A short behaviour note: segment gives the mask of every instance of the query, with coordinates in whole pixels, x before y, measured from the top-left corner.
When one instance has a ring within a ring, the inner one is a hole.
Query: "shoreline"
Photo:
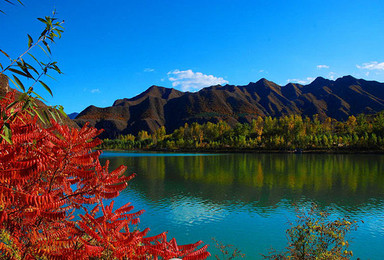
[[[328,149],[310,150],[279,150],[257,149],[259,150],[251,149],[214,149],[210,150],[204,149],[137,149],[133,150],[111,149],[99,149],[97,150],[116,152],[153,152],[176,153],[215,153],[219,154],[234,153],[250,153],[259,154],[266,153],[277,154],[299,154],[297,155],[304,154],[384,154],[384,150],[363,150],[355,149],[357,150],[349,149],[327,150]]]

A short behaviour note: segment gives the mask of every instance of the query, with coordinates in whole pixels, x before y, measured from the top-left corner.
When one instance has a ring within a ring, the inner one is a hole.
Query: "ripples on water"
[[[138,153],[104,153],[103,158],[111,161],[111,169],[123,164],[128,166],[128,173],[136,172],[137,176],[116,200],[116,204],[121,205],[131,201],[137,210],[146,209],[141,218],[141,227],[150,227],[152,235],[169,230],[169,237],[176,237],[179,243],[191,243],[200,239],[212,245],[211,236],[226,244],[233,244],[246,254],[248,259],[260,259],[260,253],[266,254],[271,247],[281,249],[286,245],[285,230],[289,227],[288,222],[295,220],[295,205],[302,207],[314,201],[322,208],[330,208],[334,217],[347,216],[364,221],[356,232],[351,233],[353,240],[351,250],[362,259],[384,259],[382,248],[384,241],[384,155],[300,155],[278,154],[227,154],[221,155]],[[212,253],[217,252],[210,247]]]

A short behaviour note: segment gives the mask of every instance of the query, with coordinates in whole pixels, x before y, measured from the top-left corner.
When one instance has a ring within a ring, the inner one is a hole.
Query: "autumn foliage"
[[[199,249],[201,241],[188,245],[177,245],[175,238],[167,241],[166,232],[152,237],[147,237],[148,229],[140,231],[134,228],[139,221],[139,217],[144,211],[135,211],[129,203],[115,210],[113,208],[113,202],[108,205],[103,205],[103,200],[117,197],[121,191],[127,187],[127,183],[133,176],[124,176],[126,167],[122,166],[110,172],[108,168],[108,161],[104,167],[99,162],[100,151],[92,151],[102,142],[95,137],[101,132],[97,129],[85,126],[80,130],[61,125],[52,119],[49,128],[44,128],[39,124],[36,116],[28,109],[23,108],[23,102],[9,106],[15,100],[15,92],[10,92],[0,100],[0,109],[9,116],[14,115],[13,120],[6,123],[11,132],[11,143],[2,138],[0,145],[0,255],[0,259],[169,259],[175,257],[186,259],[206,259],[209,255],[205,245]],[[5,123],[0,118],[0,126]]]

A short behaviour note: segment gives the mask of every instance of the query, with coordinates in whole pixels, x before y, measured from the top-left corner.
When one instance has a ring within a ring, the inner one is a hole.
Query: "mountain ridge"
[[[258,116],[268,116],[277,117],[285,115],[296,114],[307,116],[318,114],[320,118],[330,117],[340,120],[345,120],[351,115],[356,115],[360,113],[373,113],[384,110],[384,83],[355,78],[349,75],[333,80],[318,77],[312,82],[306,85],[291,83],[281,86],[264,78],[246,85],[217,85],[204,88],[196,92],[184,92],[171,88],[152,86],[142,93],[131,98],[117,99],[111,107],[101,108],[90,106],[77,115],[75,121],[80,127],[88,121],[93,126],[106,129],[101,138],[114,138],[122,134],[137,134],[141,129],[151,132],[155,131],[158,127],[165,126],[167,131],[171,131],[187,123],[197,122],[199,123],[225,121],[231,125],[238,123],[250,122]]]

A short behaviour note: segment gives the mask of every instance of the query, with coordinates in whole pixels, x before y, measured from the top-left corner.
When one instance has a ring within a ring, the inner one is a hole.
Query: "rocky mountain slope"
[[[197,122],[202,123],[210,121],[215,122],[222,120],[234,125],[238,122],[250,122],[258,116],[269,116],[278,117],[283,115],[298,114],[310,116],[318,113],[321,118],[330,117],[343,120],[349,116],[361,113],[374,113],[384,110],[384,83],[359,79],[349,76],[345,76],[334,81],[318,77],[311,84],[303,85],[290,83],[284,86],[279,85],[265,79],[243,86],[228,85],[207,87],[197,92],[182,92],[174,89],[155,86],[151,87],[136,97],[116,100],[112,106],[104,108],[89,106],[76,117],[75,122],[81,126],[88,121],[93,126],[107,130],[100,137],[114,138],[121,134],[131,133],[136,134],[142,129],[151,132],[164,125],[169,132],[187,123]]]

